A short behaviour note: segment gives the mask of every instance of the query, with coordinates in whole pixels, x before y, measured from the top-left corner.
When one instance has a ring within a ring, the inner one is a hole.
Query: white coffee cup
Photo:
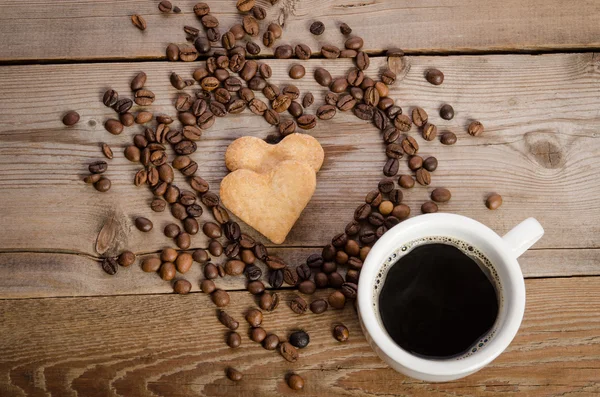
[[[506,349],[516,335],[523,318],[526,298],[524,280],[517,258],[542,237],[544,230],[536,219],[528,218],[501,237],[486,226],[470,218],[454,214],[437,213],[418,216],[405,221],[390,229],[372,248],[361,270],[357,301],[359,317],[364,334],[376,353],[392,368],[408,376],[426,381],[440,382],[458,379],[476,372],[491,362]],[[435,236],[450,238],[464,242],[485,256],[490,261],[501,303],[496,321],[492,328],[482,339],[477,341],[466,353],[458,357],[436,359],[417,356],[403,349],[389,336],[381,322],[376,305],[375,283],[384,265],[394,263],[401,249],[411,242],[421,239]]]

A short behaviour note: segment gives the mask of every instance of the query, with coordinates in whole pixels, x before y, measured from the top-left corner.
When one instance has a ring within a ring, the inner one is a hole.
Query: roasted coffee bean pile
[[[439,133],[424,109],[415,106],[408,117],[389,95],[390,88],[396,81],[397,75],[389,69],[380,70],[374,78],[367,75],[370,63],[362,37],[353,35],[350,27],[342,22],[338,29],[346,38],[344,50],[325,43],[319,50],[324,58],[353,58],[355,65],[345,76],[334,77],[325,68],[316,68],[313,77],[320,85],[329,89],[322,104],[311,114],[307,112],[316,99],[311,92],[303,93],[294,85],[279,86],[269,82],[272,72],[269,64],[250,59],[260,53],[261,47],[252,40],[262,34],[263,45],[273,48],[277,59],[297,58],[301,61],[311,58],[312,49],[305,45],[274,44],[283,37],[283,28],[275,22],[263,23],[268,11],[251,0],[238,0],[236,5],[242,19],[221,35],[219,22],[206,3],[198,3],[192,8],[200,23],[200,27],[184,26],[184,31],[190,44],[168,44],[165,55],[169,61],[191,62],[206,56],[205,66],[197,68],[189,77],[171,73],[170,83],[179,91],[173,104],[183,128],[171,128],[175,118],[164,114],[156,115],[144,108],[154,103],[155,94],[146,88],[147,76],[141,71],[131,81],[132,99],[122,97],[113,89],[106,90],[102,101],[119,115],[106,120],[105,129],[116,136],[135,123],[143,128],[124,149],[124,158],[141,165],[133,179],[135,186],[146,186],[155,195],[150,205],[154,212],[169,211],[176,221],[167,225],[162,232],[180,249],[166,248],[157,256],[147,256],[140,262],[143,272],[156,273],[164,280],[171,282],[176,293],[187,294],[193,287],[189,281],[177,276],[187,273],[195,262],[203,266],[204,278],[200,284],[200,290],[208,295],[219,310],[217,318],[230,331],[225,341],[230,348],[238,348],[244,340],[237,330],[240,323],[224,310],[230,302],[229,294],[217,286],[220,277],[246,275],[248,292],[258,297],[258,308],[250,308],[244,317],[251,327],[250,339],[268,350],[277,350],[286,361],[295,362],[299,359],[299,350],[309,345],[310,336],[303,330],[294,331],[286,341],[264,329],[263,311],[273,312],[280,304],[278,293],[266,291],[258,261],[264,262],[268,270],[266,277],[271,288],[278,289],[284,284],[294,287],[306,297],[296,296],[289,302],[289,308],[298,315],[321,314],[330,308],[343,309],[347,301],[355,301],[361,268],[372,244],[391,228],[409,217],[412,210],[403,202],[403,189],[412,189],[416,184],[429,186],[439,161],[434,157],[420,157],[418,142],[408,134],[414,124],[426,141],[434,141]],[[298,129],[307,130],[314,128],[319,120],[330,120],[339,112],[352,112],[358,119],[372,123],[381,133],[387,159],[383,167],[384,178],[356,209],[353,220],[318,253],[310,255],[303,264],[293,267],[281,258],[270,254],[264,245],[243,232],[202,177],[197,175],[198,165],[190,156],[196,151],[204,131],[212,127],[218,118],[243,112],[247,108],[277,129],[277,133],[267,136],[267,142],[275,143]],[[103,160],[88,164],[90,174],[83,179],[101,192],[109,191],[112,182],[105,176],[109,164]],[[101,265],[106,274],[115,275],[119,266],[128,267],[136,261],[134,252],[126,251],[116,258],[103,258]],[[438,211],[438,204],[451,200],[451,191],[442,187],[432,190],[431,200],[422,204],[421,211],[427,213]],[[210,239],[207,250],[198,249],[189,253],[192,237],[201,231]],[[440,86],[444,80],[443,72],[430,68],[424,76],[429,83]],[[339,324],[332,329],[333,338],[341,342],[348,341],[349,333],[345,325]],[[302,63],[294,63],[288,71],[290,79],[304,79],[306,72]],[[152,220],[138,216],[133,223],[140,232],[150,232],[153,228]],[[286,381],[291,389],[301,390],[305,380],[293,373]],[[327,299],[305,300],[319,288],[333,288]],[[73,127],[79,120],[79,113],[71,111],[63,115],[63,124]],[[484,126],[474,120],[468,127],[468,134],[475,137],[483,135]],[[452,120],[455,110],[447,103],[438,110],[441,119]],[[164,14],[182,11],[168,1],[161,1],[157,7]],[[175,169],[186,177],[190,189],[183,189],[174,184]],[[456,143],[458,137],[453,132],[444,132],[439,139],[444,146]],[[503,199],[497,194],[491,194],[486,202],[488,208],[497,209]],[[324,35],[326,25],[316,20],[309,29],[313,35]],[[142,31],[148,26],[140,15],[132,15],[132,23]],[[412,174],[398,175],[400,160],[405,157]],[[243,373],[228,367],[226,374],[232,381],[240,381]],[[104,142],[100,149],[107,160],[114,158],[113,150]],[[205,212],[210,212],[214,220],[199,224],[198,219]],[[402,49],[387,50],[387,57],[403,57]],[[213,263],[213,259],[224,255],[228,258],[221,264]],[[176,157],[168,159],[167,145],[173,149]],[[255,92],[262,92],[268,103],[255,96]],[[134,103],[140,107],[135,115],[130,112]],[[219,41],[223,49],[212,49]]]

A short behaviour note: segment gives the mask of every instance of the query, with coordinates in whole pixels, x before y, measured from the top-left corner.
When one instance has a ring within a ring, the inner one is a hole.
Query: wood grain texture
[[[284,37],[277,43],[306,43],[317,53],[323,44],[343,45],[344,37],[339,30],[339,24],[346,21],[353,29],[353,33],[365,38],[365,48],[371,52],[379,52],[391,47],[400,47],[412,53],[432,53],[495,51],[530,51],[566,49],[591,49],[600,47],[600,29],[595,18],[600,12],[600,5],[594,0],[571,2],[532,0],[525,1],[511,0],[503,2],[500,8],[495,1],[459,0],[429,0],[416,3],[408,0],[282,0],[273,7],[268,0],[258,0],[268,11],[267,18],[261,22],[261,33],[270,21],[277,21],[285,26]],[[0,31],[4,43],[0,50],[0,61],[30,60],[117,59],[164,58],[167,44],[185,42],[184,25],[201,26],[192,9],[197,0],[181,0],[176,3],[183,9],[183,14],[161,14],[157,7],[158,1],[134,0],[127,1],[63,0],[49,2],[5,0],[0,22]],[[214,15],[219,18],[221,33],[242,19],[235,7],[235,1],[225,0],[207,1]],[[309,33],[309,25],[317,19],[325,21],[326,31],[321,37]],[[141,14],[149,27],[142,33],[130,23],[131,14]],[[272,50],[264,47],[260,55],[272,55]],[[254,40],[262,42],[262,35]]]
[[[240,321],[241,348],[230,349],[225,344],[226,329],[215,319],[215,309],[208,297],[201,293],[184,296],[137,296],[16,300],[0,300],[0,334],[0,392],[1,396],[75,395],[98,396],[264,396],[297,395],[285,385],[284,376],[290,372],[297,372],[307,380],[303,395],[314,396],[346,395],[351,396],[473,396],[521,395],[534,396],[567,395],[588,396],[600,393],[600,320],[597,315],[600,308],[600,277],[527,281],[528,301],[524,321],[518,335],[506,352],[485,369],[463,380],[439,384],[431,384],[409,379],[387,368],[370,349],[361,333],[355,312],[349,303],[343,311],[328,310],[324,315],[296,315],[283,302],[274,313],[265,313],[264,328],[284,338],[293,330],[303,328],[311,335],[310,346],[300,351],[300,358],[294,365],[285,361],[277,353],[268,351],[247,339],[248,326],[243,319],[243,313],[255,304],[254,299],[245,292],[231,293],[232,303],[226,310]],[[347,343],[338,343],[330,334],[333,325],[341,322],[349,327],[351,338]],[[244,373],[244,380],[235,384],[224,377],[224,369],[231,365]],[[286,302],[295,295],[286,292],[281,294]],[[322,291],[308,300],[322,296],[327,291]]]
[[[136,264],[128,268],[120,268],[115,276],[109,276],[101,268],[98,260],[89,256],[68,254],[32,253],[1,253],[0,258],[0,299],[13,299],[80,296],[96,296],[150,294],[169,294],[173,292],[171,282],[164,281],[156,274],[143,273],[139,264],[142,259],[153,254],[139,256]],[[600,249],[536,249],[527,251],[519,260],[525,277],[554,277],[600,275]],[[272,253],[282,258],[293,268],[303,263],[310,254],[321,252],[316,248],[275,248]],[[230,291],[245,290],[247,278],[226,276],[215,281],[219,287]],[[199,284],[203,277],[203,265],[195,263],[187,273],[178,276],[189,280],[192,284],[192,291],[199,291]],[[263,283],[269,289],[267,267],[258,260],[255,264],[263,270]],[[213,263],[225,263],[226,257],[213,258]],[[345,266],[339,266],[338,271],[345,276]]]
[[[453,191],[453,199],[440,210],[471,216],[502,234],[525,218],[533,215],[546,227],[546,234],[536,248],[599,248],[600,225],[595,215],[600,209],[600,185],[596,183],[600,149],[600,119],[598,115],[600,82],[598,58],[593,54],[518,56],[407,57],[401,65],[392,65],[399,73],[399,80],[392,88],[391,95],[408,113],[416,104],[425,108],[441,131],[453,130],[460,139],[452,148],[423,140],[414,127],[411,133],[421,145],[420,155],[436,155],[440,164],[430,187],[405,190],[405,201],[416,215],[432,188],[444,186]],[[0,101],[0,196],[3,208],[0,251],[72,252],[95,256],[96,239],[103,225],[112,220],[118,231],[106,254],[113,255],[126,248],[139,252],[154,252],[173,243],[162,235],[163,226],[174,219],[168,213],[156,214],[148,208],[153,195],[144,187],[137,188],[131,183],[138,167],[122,157],[123,146],[143,128],[135,125],[119,136],[112,136],[103,129],[104,120],[115,115],[99,101],[104,90],[110,86],[129,97],[129,80],[142,68],[148,75],[147,87],[158,95],[152,111],[175,115],[172,103],[176,92],[167,81],[171,70],[187,76],[198,64],[130,63],[45,66],[13,66],[0,68],[0,83],[4,94]],[[322,143],[326,156],[314,197],[287,238],[285,246],[322,246],[345,226],[367,192],[377,186],[385,156],[380,134],[371,124],[359,120],[351,114],[339,112],[333,120],[321,122],[310,133]],[[245,135],[264,137],[276,129],[247,110],[243,114],[220,119],[204,135],[193,158],[199,163],[199,174],[207,179],[215,191],[226,172],[223,155],[227,145],[235,138]],[[107,176],[114,182],[111,191],[102,195],[80,181],[90,162],[101,159],[100,142],[110,143],[116,156],[110,161]],[[326,92],[312,79],[313,68],[323,65],[335,75],[343,75],[352,64],[349,60],[328,61],[314,60],[307,63],[307,77],[294,82],[303,94],[308,91],[315,93],[316,103],[308,112],[315,112]],[[293,61],[272,61],[275,84],[290,84],[287,71]],[[425,70],[433,66],[443,69],[447,79],[442,86],[432,86],[422,78]],[[487,194],[496,191],[504,196],[504,204],[499,211],[488,211],[483,204]],[[77,108],[82,120],[74,128],[66,128],[60,122],[63,111]],[[132,227],[132,218],[142,215],[154,220],[154,230],[144,234]],[[472,119],[482,120],[487,129],[483,137],[471,138],[464,130]],[[436,113],[443,102],[453,104],[457,116],[450,122],[443,121]],[[375,77],[387,60],[374,57],[368,74]],[[192,239],[194,247],[206,246],[206,239],[199,234]],[[183,188],[186,183],[177,175],[176,183]],[[400,173],[409,170],[403,161]]]

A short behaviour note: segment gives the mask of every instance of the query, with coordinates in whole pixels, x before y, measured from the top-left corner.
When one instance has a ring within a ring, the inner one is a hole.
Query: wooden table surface
[[[300,394],[310,396],[497,396],[588,396],[600,394],[600,59],[595,52],[600,46],[599,1],[509,0],[503,2],[468,0],[423,1],[393,0],[282,0],[272,7],[267,0],[257,0],[269,11],[266,21],[277,20],[286,26],[280,44],[306,42],[316,53],[324,43],[343,45],[338,23],[345,21],[365,40],[365,49],[371,56],[370,76],[387,65],[399,74],[390,94],[407,113],[414,105],[424,107],[441,130],[455,131],[459,142],[451,147],[425,141],[412,129],[424,155],[436,155],[440,165],[429,188],[418,187],[405,192],[405,200],[415,215],[434,187],[445,186],[454,196],[441,210],[471,216],[502,234],[529,215],[537,218],[546,230],[545,236],[520,259],[526,281],[528,307],[519,333],[506,352],[485,369],[460,381],[437,384],[416,381],[392,371],[372,352],[361,333],[354,308],[297,316],[284,303],[273,313],[265,313],[264,328],[283,337],[299,327],[311,333],[311,343],[294,365],[248,340],[246,323],[241,321],[242,347],[231,350],[224,342],[226,331],[215,317],[215,307],[205,294],[198,292],[202,271],[198,263],[185,275],[195,292],[185,296],[174,295],[170,284],[134,265],[111,277],[100,269],[99,258],[130,249],[143,258],[173,244],[160,233],[171,215],[150,212],[151,192],[131,184],[137,166],[123,158],[122,149],[140,127],[130,127],[121,136],[110,136],[102,125],[113,113],[100,102],[108,86],[129,96],[129,80],[142,69],[149,75],[146,86],[158,96],[151,110],[176,116],[172,104],[176,92],[167,79],[173,70],[187,77],[200,63],[165,62],[164,49],[169,42],[184,42],[183,25],[199,25],[192,11],[195,1],[177,0],[183,14],[160,15],[156,0],[56,0],[51,2],[3,0],[0,24],[0,333],[0,396],[271,396]],[[295,267],[323,246],[351,220],[353,211],[381,178],[385,154],[378,130],[350,114],[340,113],[309,132],[323,144],[326,156],[315,194],[283,245],[270,249]],[[193,158],[215,191],[226,172],[222,154],[233,139],[246,135],[265,137],[274,131],[263,119],[248,112],[218,120],[204,135]],[[90,161],[102,159],[99,143],[108,142],[116,152],[107,172],[114,186],[104,195],[80,182]],[[320,105],[326,91],[311,78],[315,67],[324,66],[335,76],[347,73],[352,61],[315,59],[306,61],[307,77],[294,82],[302,93],[312,91]],[[225,277],[216,283],[231,292],[229,312],[240,319],[256,299],[246,292],[243,277]],[[213,0],[208,2],[224,28],[240,20],[233,0]],[[269,60],[275,84],[289,84],[288,69],[295,60]],[[283,380],[291,370],[306,378],[305,391],[293,393]],[[346,344],[335,341],[330,334],[333,323],[346,323],[352,336]],[[430,66],[445,71],[444,85],[430,86],[422,76]],[[153,219],[156,228],[146,235],[137,231],[131,221],[140,214]],[[492,190],[503,194],[504,206],[489,212],[482,203]],[[73,129],[62,126],[61,115],[72,108],[81,113],[81,120]],[[475,118],[487,126],[483,137],[468,137],[465,126]],[[436,113],[442,103],[452,103],[457,113],[452,121],[443,121]],[[244,381],[235,384],[224,377],[225,367],[234,366],[244,373]],[[408,55],[399,61],[384,57],[386,47],[402,47]],[[129,15],[142,14],[149,25],[144,33],[132,27]],[[325,35],[315,37],[307,29],[316,18],[326,23]],[[103,228],[115,233],[99,254],[96,241]],[[206,247],[207,241],[200,234],[192,237],[193,247]],[[286,303],[297,294],[289,288],[279,291]],[[267,243],[243,224],[242,230]],[[264,47],[261,56],[271,57],[272,51]],[[309,301],[331,291],[319,290]],[[187,184],[178,174],[177,184]]]

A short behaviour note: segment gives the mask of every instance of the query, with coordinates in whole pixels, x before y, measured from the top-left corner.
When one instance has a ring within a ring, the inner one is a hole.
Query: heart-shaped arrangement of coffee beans
[[[266,292],[261,269],[255,262],[260,261],[267,265],[269,285],[277,289],[285,282],[308,296],[318,288],[336,288],[326,300],[318,299],[308,304],[301,296],[292,300],[290,308],[300,314],[310,310],[318,315],[330,307],[342,309],[346,301],[355,299],[361,267],[371,245],[390,228],[410,216],[410,208],[402,202],[402,189],[410,189],[417,184],[429,186],[438,163],[434,157],[420,158],[418,142],[408,133],[413,124],[418,127],[425,141],[434,141],[439,133],[424,109],[416,107],[408,117],[389,95],[389,86],[396,82],[396,74],[387,68],[371,78],[365,73],[370,64],[369,56],[362,50],[363,42],[346,23],[340,26],[340,33],[347,36],[344,49],[324,44],[319,51],[326,58],[353,58],[356,66],[345,75],[334,78],[325,68],[316,68],[313,78],[328,90],[323,104],[310,114],[315,98],[311,92],[303,93],[294,85],[279,86],[269,82],[273,71],[267,63],[248,59],[260,53],[262,47],[250,39],[241,47],[242,39],[262,36],[263,46],[272,47],[282,37],[283,28],[275,22],[261,23],[268,12],[252,0],[237,0],[237,7],[244,17],[221,36],[218,21],[206,3],[197,3],[193,10],[203,27],[183,26],[191,44],[168,44],[165,55],[169,61],[190,62],[207,55],[205,65],[194,70],[189,79],[172,72],[170,82],[179,92],[174,102],[182,128],[171,128],[174,118],[163,114],[155,116],[144,108],[154,103],[154,93],[144,87],[148,76],[142,71],[130,82],[134,99],[124,98],[114,90],[107,90],[102,101],[119,115],[104,122],[107,132],[117,135],[136,123],[145,127],[143,132],[133,136],[133,143],[124,150],[125,158],[142,165],[134,178],[135,185],[147,185],[153,193],[152,210],[160,212],[168,208],[177,221],[166,226],[164,232],[182,251],[166,247],[159,257],[146,257],[140,265],[145,272],[158,272],[164,280],[171,281],[188,271],[195,261],[203,265],[205,278],[201,283],[202,291],[209,294],[217,307],[223,308],[229,304],[229,293],[216,287],[213,280],[224,275],[246,275],[248,292],[260,296],[260,309],[272,312],[279,304],[278,294]],[[323,151],[316,139],[295,132],[312,130],[319,120],[333,119],[338,111],[352,111],[358,119],[371,121],[382,133],[387,159],[383,167],[384,178],[355,211],[353,220],[318,253],[311,254],[304,263],[292,269],[283,259],[269,254],[265,246],[241,231],[239,224],[230,218],[228,209],[277,244],[282,242],[314,192],[317,172],[323,161]],[[210,191],[208,182],[196,174],[199,165],[189,156],[196,151],[204,130],[208,129],[221,117],[242,112],[247,109],[278,129],[264,140],[246,136],[233,142],[227,150],[225,162],[231,173],[222,180],[220,196]],[[285,343],[262,328],[262,313],[256,309],[249,312],[246,319],[252,326],[251,338],[269,350],[277,349],[286,360],[294,362],[298,359],[297,349],[308,345],[308,335],[296,335]],[[88,166],[91,174],[83,179],[102,193],[111,188],[106,161],[96,161]],[[310,59],[312,51],[307,45],[280,44],[273,50],[276,58]],[[126,251],[116,258],[104,258],[102,268],[109,274],[116,274],[119,265],[130,266],[137,259],[132,251]],[[452,195],[446,188],[437,188],[420,208],[423,213],[437,212],[437,204],[449,201]],[[227,340],[231,347],[239,346],[238,322],[222,310],[218,319],[233,332]],[[201,231],[212,240],[207,251],[199,248],[190,254],[191,236]],[[424,78],[433,85],[443,84],[444,74],[436,69],[430,69]],[[406,155],[414,175],[400,175],[395,184],[400,159]],[[186,295],[192,288],[190,281],[180,278],[173,282],[175,292]],[[174,170],[179,170],[188,180],[191,191],[174,185]],[[304,79],[306,69],[299,63],[290,66],[290,79]],[[387,53],[389,63],[401,63],[404,55],[400,49],[390,49]],[[141,232],[148,232],[154,227],[150,219],[138,218],[134,223]],[[468,127],[468,134],[476,137],[482,135],[485,127],[475,120]],[[439,109],[441,119],[452,120],[455,110],[447,103]],[[71,111],[62,118],[65,125],[72,126],[80,120],[77,112]],[[348,329],[340,324],[333,332],[338,341],[348,340]],[[456,144],[457,138],[453,132],[444,132],[440,140],[443,145]],[[159,8],[163,13],[181,12],[168,1],[160,1]],[[499,208],[503,200],[493,193],[485,204],[491,209]],[[316,36],[325,33],[325,24],[315,21],[309,31]],[[140,15],[134,15],[131,22],[140,29],[151,29]],[[290,376],[289,386],[298,390],[303,387],[302,377]],[[207,209],[215,219],[200,225],[196,219]],[[228,259],[222,266],[212,263],[209,254],[215,257],[225,254]],[[231,380],[240,380],[243,374],[231,368],[226,372]],[[176,155],[169,164],[165,145],[171,145]],[[104,143],[101,151],[110,160],[114,152]],[[134,102],[140,107],[135,116],[130,112]],[[212,49],[213,43],[221,40],[223,49]],[[345,277],[338,271],[338,265],[347,267]],[[228,240],[224,245],[217,240],[223,236]],[[254,93],[262,93],[267,103]],[[155,118],[156,127],[147,126]]]

